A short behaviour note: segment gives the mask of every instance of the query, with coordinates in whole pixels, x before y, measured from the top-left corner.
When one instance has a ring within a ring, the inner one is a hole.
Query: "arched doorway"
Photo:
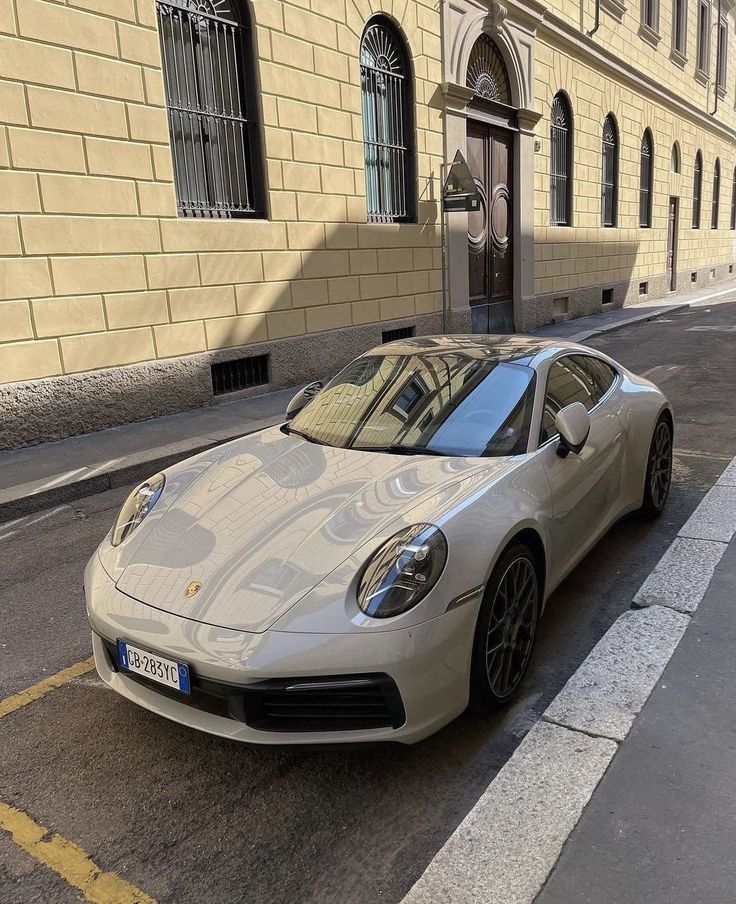
[[[482,201],[480,210],[468,215],[469,298],[473,333],[505,333],[514,331],[514,250],[513,246],[515,181],[514,176],[514,144],[517,125],[507,70],[499,49],[488,34],[481,34],[471,49],[467,70],[466,86],[473,91],[473,98],[468,107],[467,134],[467,160],[478,186]]]

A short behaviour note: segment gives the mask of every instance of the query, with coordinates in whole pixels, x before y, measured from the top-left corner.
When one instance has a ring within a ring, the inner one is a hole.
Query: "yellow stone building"
[[[447,324],[453,331],[519,329],[725,279],[736,261],[736,72],[733,0],[693,0],[590,0],[494,4],[456,0],[14,0],[0,3],[0,449],[206,404],[216,396],[260,392],[328,374],[364,349],[394,335],[442,330],[441,164],[461,149],[471,164],[482,199],[480,211],[447,214]]]

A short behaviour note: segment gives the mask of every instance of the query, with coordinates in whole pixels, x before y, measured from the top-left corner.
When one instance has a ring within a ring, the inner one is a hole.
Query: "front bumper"
[[[350,634],[316,634],[268,631],[255,635],[196,622],[155,609],[118,591],[95,555],[85,573],[85,588],[97,671],[104,682],[126,698],[169,719],[209,733],[246,742],[263,744],[358,743],[385,741],[414,743],[428,736],[460,714],[467,707],[471,650],[478,603],[470,602],[424,624],[400,630],[369,631]],[[217,707],[193,705],[193,700],[175,697],[147,682],[143,682],[116,668],[109,644],[119,638],[188,664],[196,680],[203,687],[224,686],[234,694],[254,692],[265,686],[297,685],[303,679],[386,677],[398,692],[403,722],[396,718],[383,727],[285,731],[260,727],[238,718],[238,704],[217,711]]]

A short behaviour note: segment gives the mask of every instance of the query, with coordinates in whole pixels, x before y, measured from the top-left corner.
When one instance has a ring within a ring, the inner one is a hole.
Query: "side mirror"
[[[291,400],[287,406],[286,411],[286,417],[289,421],[300,412],[309,402],[315,396],[323,389],[324,385],[323,381],[316,381],[309,384],[299,391]]]
[[[556,453],[564,459],[571,452],[579,454],[587,441],[590,430],[590,418],[587,410],[581,402],[575,402],[560,410],[555,419],[555,426],[559,434],[560,438]]]

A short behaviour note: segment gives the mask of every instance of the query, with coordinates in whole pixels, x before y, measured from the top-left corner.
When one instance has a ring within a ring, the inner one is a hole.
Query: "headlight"
[[[358,590],[358,602],[362,611],[374,618],[385,618],[401,614],[418,604],[427,594],[438,580],[447,559],[447,542],[441,530],[432,524],[423,523],[411,526],[394,535],[381,546],[369,561],[362,574]]]
[[[115,524],[111,541],[113,546],[117,546],[125,540],[142,522],[149,513],[161,495],[165,484],[165,478],[163,474],[157,474],[135,489],[124,502]]]

